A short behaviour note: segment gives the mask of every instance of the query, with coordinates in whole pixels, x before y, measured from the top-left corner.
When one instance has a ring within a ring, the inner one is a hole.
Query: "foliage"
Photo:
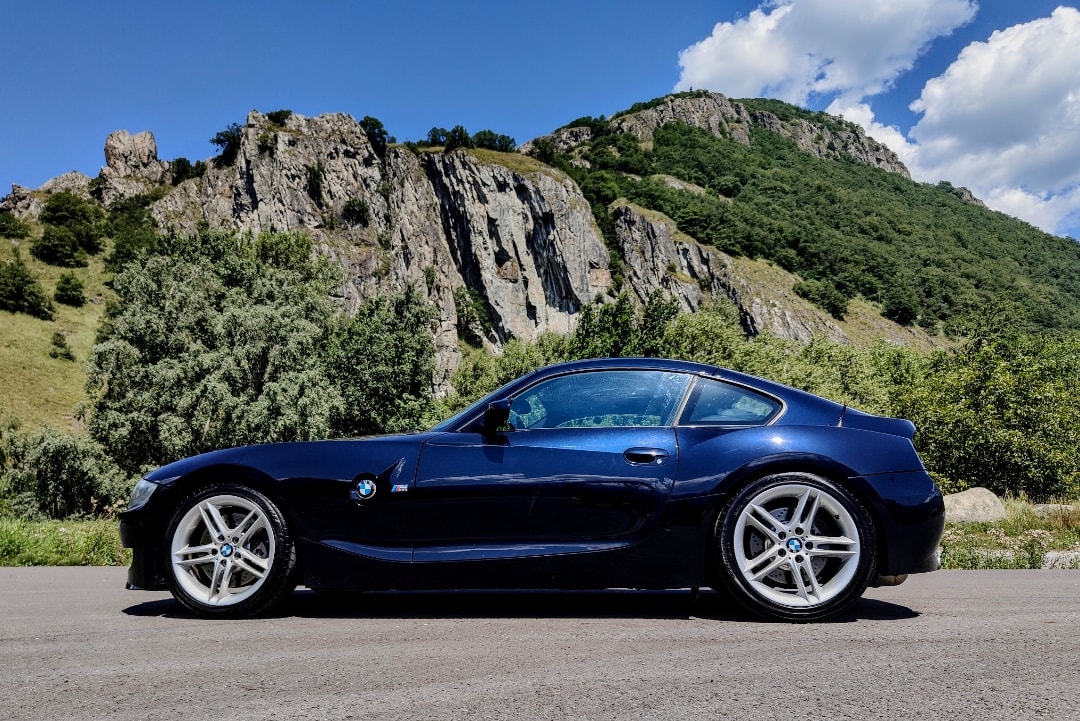
[[[108,230],[113,240],[112,250],[105,260],[106,268],[114,272],[121,270],[126,264],[143,253],[154,250],[158,241],[157,224],[150,212],[149,207],[153,199],[151,195],[138,195],[115,201],[109,208],[107,223]]]
[[[30,233],[29,225],[17,217],[11,212],[3,209],[0,213],[0,237],[19,239],[28,237]]]
[[[793,288],[796,294],[808,300],[821,308],[837,319],[843,320],[848,308],[848,298],[838,291],[834,285],[829,280],[809,280],[797,282]]]
[[[372,298],[363,303],[354,317],[343,321],[333,336],[325,361],[327,376],[337,379],[342,401],[333,420],[333,429],[336,434],[351,436],[417,430],[432,422],[432,378],[434,371],[434,343],[432,333],[436,317],[434,308],[425,302],[415,287],[410,285],[402,292],[389,297]]]
[[[38,281],[22,259],[17,248],[11,261],[0,263],[0,309],[16,313],[25,313],[44,320],[52,320],[54,308]]]
[[[51,265],[62,267],[83,267],[87,265],[86,253],[80,246],[74,233],[67,228],[51,225],[46,225],[41,236],[31,243],[30,253],[36,258]]]
[[[918,445],[928,466],[947,490],[956,491],[979,484],[999,494],[1024,494],[1035,500],[1080,496],[1080,459],[1076,444],[1080,434],[1080,399],[1076,392],[1076,380],[1080,375],[1080,336],[1022,335],[1000,316],[975,329],[972,340],[953,354],[939,353],[934,357],[927,377],[895,408],[898,413],[914,419],[919,428]]]
[[[0,516],[0,566],[127,566],[131,559],[131,552],[121,546],[116,521],[111,519],[34,521]]]
[[[79,307],[85,304],[86,300],[83,282],[78,277],[73,270],[61,274],[57,282],[54,295],[54,299],[59,303],[75,307]]]
[[[445,133],[445,153],[460,148],[473,148],[473,143],[472,138],[466,129],[462,125],[457,125]]]
[[[570,163],[550,143],[534,142],[531,154],[569,173],[579,184],[609,245],[613,231],[608,205],[619,197],[671,217],[682,231],[729,254],[766,258],[803,277],[801,293],[833,314],[842,314],[848,300],[859,297],[878,305],[884,315],[901,323],[954,332],[995,302],[1014,302],[1031,310],[1024,323],[1031,328],[1080,328],[1080,244],[1043,233],[1027,224],[963,201],[948,187],[918,183],[845,157],[822,160],[800,149],[792,139],[752,127],[750,146],[678,123],[669,123],[655,132],[652,147],[644,147],[631,135],[610,132],[596,136],[577,151],[587,163]],[[743,101],[749,109],[767,111],[784,120],[805,119],[833,133],[853,132],[853,124],[831,116],[805,111],[778,101]],[[673,176],[706,189],[704,195],[671,187],[661,176]],[[634,107],[639,110],[668,100],[664,98]]]
[[[364,116],[359,123],[366,136],[378,157],[384,158],[388,142],[388,134],[381,121],[371,116]]]
[[[594,304],[582,307],[577,327],[569,342],[569,357],[574,358],[634,356],[658,356],[664,352],[663,339],[666,328],[677,316],[679,309],[678,302],[665,296],[661,291],[656,290],[650,296],[639,313],[627,293],[621,293],[614,303]]]
[[[345,202],[341,215],[344,221],[352,225],[361,225],[366,227],[371,222],[371,211],[369,206],[365,200],[357,198],[352,198]]]
[[[64,333],[58,331],[53,333],[51,340],[51,348],[49,352],[50,357],[63,360],[72,361],[76,359],[74,354],[68,345],[66,337]]]
[[[472,147],[510,153],[516,151],[516,142],[512,137],[502,134],[498,134],[491,130],[486,129],[479,131],[472,136]]]
[[[47,198],[39,218],[44,225],[65,228],[74,234],[79,246],[89,254],[97,254],[102,248],[103,229],[101,226],[104,216],[102,209],[94,203],[68,191],[61,191],[52,194]]]
[[[456,325],[459,337],[468,344],[475,347],[480,347],[483,341],[492,331],[492,326],[483,297],[475,288],[457,287],[453,293],[457,320]]]
[[[186,180],[201,177],[205,174],[207,164],[203,161],[197,161],[193,164],[185,157],[178,157],[172,161],[170,165],[171,177],[171,185],[177,186]]]
[[[100,445],[86,437],[45,429],[34,434],[10,433],[7,437],[8,468],[0,479],[0,495],[10,511],[27,518],[63,518],[113,514],[127,499],[132,487],[131,481],[106,454]]]
[[[324,437],[330,433],[332,415],[337,412],[341,396],[323,371],[320,356],[330,336],[334,315],[328,294],[338,279],[326,262],[313,260],[310,239],[285,233],[238,237],[207,230],[193,237],[165,236],[156,253],[132,260],[113,280],[118,301],[103,324],[88,365],[88,391],[93,400],[88,431],[127,473],[211,449],[256,442]]]
[[[273,111],[266,113],[267,118],[274,126],[283,127],[288,119],[293,114],[291,110],[285,109]]]
[[[306,166],[306,191],[308,195],[317,205],[321,207],[323,203],[323,183],[325,175],[325,169],[320,161],[314,166]]]
[[[239,152],[243,134],[243,126],[236,123],[232,123],[208,141],[219,148],[219,154],[214,162],[219,167],[225,167],[234,163]]]

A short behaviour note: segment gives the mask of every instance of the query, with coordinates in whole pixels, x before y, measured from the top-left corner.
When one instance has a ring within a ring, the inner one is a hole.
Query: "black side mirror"
[[[484,413],[482,425],[482,432],[487,435],[496,434],[501,427],[508,423],[511,405],[511,399],[503,399],[489,403]]]

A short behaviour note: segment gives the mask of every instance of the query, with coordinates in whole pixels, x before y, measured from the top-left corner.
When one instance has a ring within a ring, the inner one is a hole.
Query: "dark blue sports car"
[[[764,617],[789,620],[821,620],[853,605],[868,585],[897,584],[909,574],[938,569],[937,549],[944,522],[943,500],[912,445],[914,426],[909,421],[870,415],[798,390],[720,368],[662,359],[606,359],[568,363],[540,369],[512,382],[427,432],[387,437],[250,446],[216,451],[163,466],[140,481],[119,524],[123,543],[134,550],[128,587],[168,590],[197,615],[242,618],[269,610],[301,583],[316,591],[469,588],[718,588]]]

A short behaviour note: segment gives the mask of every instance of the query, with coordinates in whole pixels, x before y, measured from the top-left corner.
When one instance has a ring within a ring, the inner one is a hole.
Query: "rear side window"
[[[764,425],[774,418],[782,408],[781,404],[774,399],[752,390],[713,379],[699,377],[679,421],[679,425],[726,425],[741,426]]]

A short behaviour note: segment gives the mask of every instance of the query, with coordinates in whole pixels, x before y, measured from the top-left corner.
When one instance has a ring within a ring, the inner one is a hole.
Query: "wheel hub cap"
[[[788,550],[793,553],[797,553],[801,551],[803,547],[803,544],[801,540],[797,538],[790,538],[786,543]]]
[[[223,557],[228,557],[232,554],[234,550],[233,546],[229,544],[226,544],[221,547],[220,552]]]

